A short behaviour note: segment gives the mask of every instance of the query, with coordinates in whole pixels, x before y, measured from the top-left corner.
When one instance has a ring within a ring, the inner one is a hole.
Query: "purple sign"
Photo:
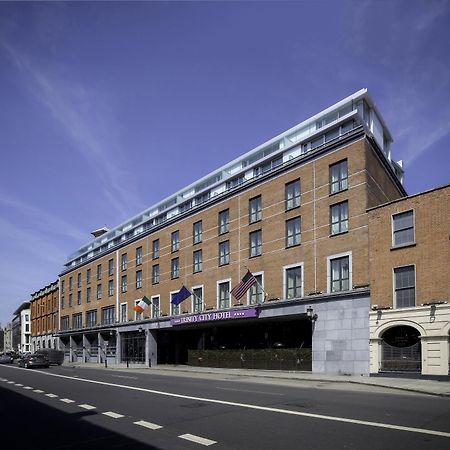
[[[189,324],[193,324],[212,321],[218,321],[235,319],[248,318],[254,318],[259,316],[259,310],[255,308],[247,308],[245,309],[226,311],[212,312],[210,313],[206,312],[199,314],[194,315],[178,316],[171,319],[171,325],[173,326]]]

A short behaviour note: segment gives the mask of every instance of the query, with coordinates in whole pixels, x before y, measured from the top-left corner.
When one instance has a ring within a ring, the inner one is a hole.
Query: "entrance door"
[[[123,362],[140,363],[145,364],[145,333],[128,333],[123,335],[121,339],[121,361]]]
[[[398,326],[388,330],[383,334],[382,351],[382,359],[381,370],[395,372],[421,372],[421,345],[419,332],[414,328],[407,326]]]

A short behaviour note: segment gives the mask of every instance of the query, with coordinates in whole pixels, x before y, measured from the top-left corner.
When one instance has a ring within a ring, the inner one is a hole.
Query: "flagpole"
[[[261,288],[262,292],[264,292],[265,298],[265,300],[268,296],[268,293],[264,290],[263,286],[260,284],[256,278],[257,277],[254,277],[258,286]],[[250,270],[245,264],[244,267],[248,271],[254,276],[252,272]]]

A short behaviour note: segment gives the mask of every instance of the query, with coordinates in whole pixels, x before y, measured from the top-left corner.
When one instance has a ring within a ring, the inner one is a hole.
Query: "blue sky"
[[[5,325],[18,305],[32,293],[56,279],[68,255],[90,240],[90,231],[105,225],[112,227],[254,147],[361,88],[368,87],[394,137],[393,158],[405,160],[406,188],[410,194],[449,183],[450,115],[450,2],[446,0],[362,1],[237,2],[148,2],[0,3],[0,249],[0,322]]]

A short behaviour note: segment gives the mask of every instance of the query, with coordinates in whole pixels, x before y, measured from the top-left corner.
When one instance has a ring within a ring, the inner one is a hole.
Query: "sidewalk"
[[[298,380],[337,383],[349,383],[394,389],[419,393],[446,397],[450,397],[450,376],[437,377],[432,379],[425,379],[419,376],[413,377],[406,375],[404,377],[392,375],[393,376],[363,376],[333,375],[317,374],[309,372],[297,372],[270,370],[231,369],[221,368],[197,367],[181,365],[177,366],[171,365],[160,365],[150,368],[146,367],[141,364],[130,364],[128,368],[126,364],[108,364],[107,368],[100,364],[88,363],[69,363],[65,362],[64,365],[68,367],[85,368],[92,368],[108,370],[131,371],[138,371],[144,373],[149,373],[149,372],[173,375],[178,375],[190,373],[200,374],[213,374],[240,377],[273,379]]]

